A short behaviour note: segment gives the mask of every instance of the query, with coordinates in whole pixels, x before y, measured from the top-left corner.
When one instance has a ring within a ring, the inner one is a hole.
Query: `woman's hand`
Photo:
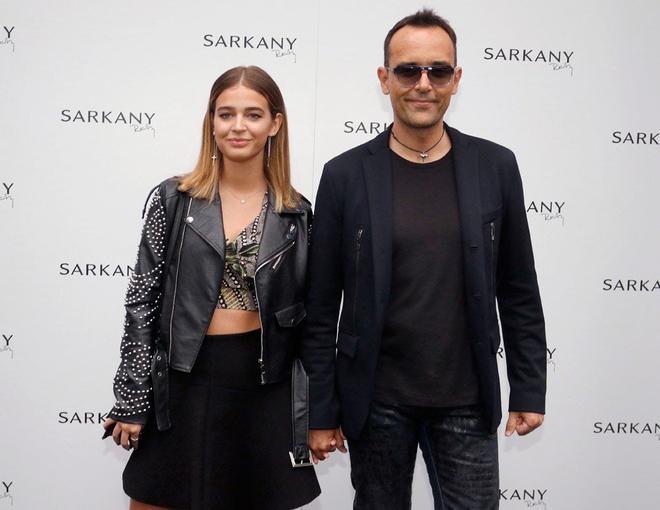
[[[140,424],[126,423],[115,420],[111,418],[107,418],[103,423],[103,427],[107,430],[111,427],[114,427],[112,435],[114,441],[117,445],[121,445],[124,449],[129,450],[133,448],[137,449],[140,435],[144,425]]]

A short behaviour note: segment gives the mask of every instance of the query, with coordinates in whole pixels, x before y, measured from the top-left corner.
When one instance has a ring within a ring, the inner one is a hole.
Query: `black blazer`
[[[303,362],[310,380],[310,429],[342,427],[348,438],[357,438],[365,423],[372,398],[384,319],[389,300],[392,265],[392,188],[388,130],[369,142],[341,154],[326,164],[317,193],[309,266],[306,321],[302,345]],[[463,134],[447,125],[447,133],[452,142],[461,228],[467,307],[468,330],[478,375],[482,409],[493,433],[501,420],[501,403],[497,359],[500,337],[496,305],[496,297],[505,345],[510,392],[509,410],[545,413],[546,369],[545,327],[524,204],[522,185],[515,157],[511,151],[492,142]]]

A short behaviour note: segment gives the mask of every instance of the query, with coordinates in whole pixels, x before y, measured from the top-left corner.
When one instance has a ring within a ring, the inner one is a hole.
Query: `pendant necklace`
[[[261,191],[263,190],[259,189],[258,189],[246,197],[245,198],[241,198],[239,197],[229,189],[225,188],[226,191],[242,204],[246,204],[248,200]]]
[[[429,155],[429,152],[439,144],[442,140],[444,136],[446,131],[443,126],[443,131],[441,137],[432,146],[425,150],[420,151],[419,149],[415,149],[405,144],[398,139],[395,134],[393,130],[391,131],[391,135],[397,143],[398,142],[402,146],[411,151],[417,153],[422,160],[422,162],[425,162]]]

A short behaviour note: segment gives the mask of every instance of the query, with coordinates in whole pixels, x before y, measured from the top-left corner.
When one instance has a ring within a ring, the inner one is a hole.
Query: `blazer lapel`
[[[209,244],[224,260],[225,247],[224,232],[221,209],[221,204],[219,195],[217,191],[214,200],[210,203],[204,199],[193,198],[189,212],[184,215],[184,220],[189,227],[193,230]]]
[[[479,279],[483,272],[479,262],[484,259],[479,256],[484,250],[481,220],[481,207],[479,173],[479,156],[476,148],[465,135],[446,125],[447,132],[452,142],[453,160],[454,161],[458,203],[463,246],[464,271],[467,289],[478,289],[483,288]]]
[[[371,239],[373,258],[375,301],[377,305],[377,317],[382,318],[388,301],[381,299],[389,295],[391,279],[392,247],[392,178],[391,160],[388,145],[389,135],[389,129],[373,140],[369,146],[371,154],[363,159],[363,170],[367,193],[371,228]]]

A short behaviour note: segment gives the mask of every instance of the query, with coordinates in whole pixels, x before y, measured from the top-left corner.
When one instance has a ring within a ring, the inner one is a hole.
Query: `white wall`
[[[198,152],[203,114],[211,82],[226,69],[242,63],[265,67],[281,86],[289,112],[296,187],[312,199],[325,160],[376,135],[346,128],[390,121],[389,100],[381,95],[374,70],[382,62],[382,41],[390,26],[423,5],[416,2],[294,1],[113,2],[73,0],[61,2],[3,0],[0,16],[0,482],[0,508],[31,509],[87,508],[114,509],[125,507],[120,475],[128,453],[101,439],[100,417],[112,404],[111,382],[117,365],[127,279],[121,275],[134,260],[143,202],[149,189],[165,177],[190,170]],[[653,0],[532,2],[479,0],[432,5],[451,22],[459,35],[458,54],[465,75],[447,119],[457,129],[500,142],[516,152],[523,176],[547,326],[549,351],[547,424],[529,438],[501,439],[501,508],[593,509],[656,508],[660,492],[660,414],[658,407],[660,247],[657,199],[660,186],[660,71],[658,61],[660,4]],[[308,508],[315,510],[351,508],[348,458],[337,455],[317,469],[325,493]],[[88,111],[143,114],[142,126],[62,121]],[[204,45],[223,36],[228,45],[231,37],[281,39],[292,52]],[[432,509],[431,494],[420,459],[414,484],[414,509]],[[500,48],[524,51],[537,62],[490,59]],[[616,143],[616,133],[646,133],[642,143]],[[97,276],[69,274],[76,265],[94,264]],[[562,63],[552,66],[538,56],[544,56],[561,51]],[[635,290],[616,289],[616,280],[636,280]],[[98,276],[101,267],[116,276]]]

